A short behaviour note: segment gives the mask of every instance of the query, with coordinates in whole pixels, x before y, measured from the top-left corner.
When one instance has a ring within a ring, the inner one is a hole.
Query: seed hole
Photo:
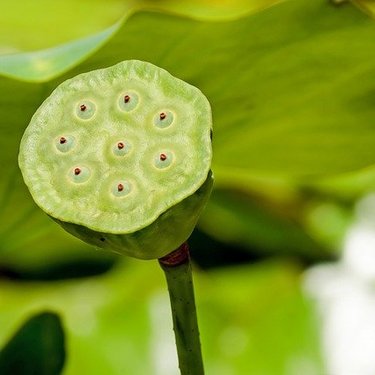
[[[89,180],[91,174],[90,170],[86,167],[82,166],[77,166],[73,168],[72,168],[69,173],[69,176],[72,182],[77,183],[83,183]]]
[[[119,140],[112,146],[112,151],[115,156],[119,156],[119,157],[127,155],[130,151],[132,147],[132,146],[129,141]]]
[[[116,197],[122,197],[126,196],[130,193],[132,189],[132,184],[128,181],[126,181],[122,180],[124,181],[119,181],[115,184],[113,185],[112,190],[112,194]]]
[[[154,125],[159,128],[166,128],[170,126],[174,121],[174,116],[172,112],[168,111],[163,111],[154,116]]]
[[[96,106],[92,101],[88,100],[84,100],[77,104],[75,113],[78,118],[83,120],[87,120],[93,117],[96,111]]]
[[[129,92],[123,93],[120,97],[118,101],[118,105],[121,110],[125,112],[129,112],[135,109],[137,106],[139,102],[139,96],[136,92],[130,91]]]
[[[74,147],[75,143],[75,139],[73,136],[67,135],[63,135],[65,136],[61,136],[56,139],[55,140],[55,146],[57,150],[64,153],[69,151]]]
[[[169,167],[173,162],[174,156],[172,152],[168,151],[165,151],[154,156],[154,166],[159,169],[163,169]]]

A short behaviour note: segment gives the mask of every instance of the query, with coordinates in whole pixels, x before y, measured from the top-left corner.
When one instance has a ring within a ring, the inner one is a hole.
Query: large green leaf
[[[0,70],[3,75],[17,79],[21,79],[27,81],[46,81],[66,71],[78,62],[97,49],[119,28],[120,24],[118,23],[97,34],[67,44],[36,52],[5,55],[0,57]]]
[[[173,0],[160,0],[156,2],[153,0],[143,0],[143,2],[137,4],[139,5],[139,9],[145,9],[149,8],[191,17],[199,20],[220,21],[234,19],[241,17],[258,10],[279,2],[279,0],[181,0],[177,2]]]
[[[57,0],[52,3],[47,0],[36,0],[32,2],[25,0],[17,1],[2,1],[2,11],[0,15],[0,53],[10,53],[20,51],[30,51],[43,48],[49,48],[61,43],[65,43],[78,38],[87,36],[111,25],[119,19],[123,14],[131,8],[130,1],[116,0],[93,0],[89,1],[61,0]]]
[[[78,73],[110,65],[125,59],[140,59],[152,62],[168,70],[175,75],[199,87],[210,99],[213,109],[215,129],[214,136],[214,169],[217,185],[253,192],[282,195],[287,193],[288,199],[299,203],[297,179],[323,176],[352,171],[372,165],[375,159],[373,121],[375,110],[372,100],[374,90],[375,52],[371,45],[375,37],[375,23],[350,4],[336,6],[325,0],[314,1],[302,0],[282,3],[265,10],[231,22],[211,23],[152,12],[140,12],[130,17],[101,48],[82,42],[86,52],[98,50],[61,77],[42,83],[28,83],[0,77],[1,152],[0,161],[4,171],[0,186],[5,205],[2,209],[0,221],[6,243],[16,251],[31,243],[37,247],[41,246],[41,230],[50,240],[50,247],[55,246],[53,226],[44,226],[47,220],[35,211],[16,169],[17,146],[23,131],[34,110],[58,83]],[[0,59],[0,67],[8,74],[39,81],[55,75],[82,59],[83,54],[74,55],[71,48],[65,46],[51,51],[45,55],[39,53],[40,63],[48,65],[48,70],[41,70],[33,65],[33,55],[18,55]],[[10,226],[16,245],[7,240]],[[17,59],[17,64],[10,63],[7,59]],[[29,214],[34,220],[27,220]]]
[[[3,375],[58,375],[61,373],[65,359],[65,340],[62,325],[58,315],[51,312],[44,312],[36,315],[27,320],[15,334],[0,351],[0,373]]]
[[[74,0],[55,0],[52,7],[48,0],[36,0],[32,2],[25,0],[19,0],[15,2],[8,1],[2,3],[2,11],[0,15],[0,53],[10,53],[19,51],[29,51],[43,48],[47,48],[98,32],[112,24],[122,16],[126,17],[138,10],[146,8],[176,13],[203,20],[220,20],[237,18],[258,9],[276,2],[276,0],[181,0],[177,2],[172,0],[95,0],[78,2]]]
[[[372,0],[352,0],[356,5],[365,12],[374,17],[375,13],[375,2]]]
[[[257,201],[237,191],[216,190],[213,194],[212,198],[202,216],[200,224],[201,229],[207,233],[225,243],[235,244],[240,247],[246,248],[247,247],[257,249],[260,251],[277,253],[280,255],[303,254],[307,259],[316,261],[320,258],[328,255],[328,251],[326,250],[300,228],[297,221],[290,209],[285,212],[278,212],[277,207],[264,207],[264,202],[260,199]]]

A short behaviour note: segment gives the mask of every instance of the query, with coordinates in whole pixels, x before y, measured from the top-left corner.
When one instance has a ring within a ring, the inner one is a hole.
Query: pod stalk
[[[176,250],[166,256],[159,259],[159,263],[164,272],[167,282],[170,299],[178,358],[181,375],[204,375],[204,371],[196,310],[190,258],[188,245],[185,243]]]

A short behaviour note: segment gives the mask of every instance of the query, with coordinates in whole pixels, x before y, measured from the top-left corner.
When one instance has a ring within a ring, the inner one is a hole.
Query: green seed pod
[[[174,77],[164,70],[149,63],[133,60],[122,62],[112,67],[82,74],[64,82],[48,97],[34,115],[22,138],[19,156],[19,163],[25,182],[38,206],[70,233],[91,244],[142,259],[160,258],[177,248],[189,237],[208,198],[212,188],[212,176],[210,168],[212,154],[210,135],[212,124],[210,105],[204,95],[196,88]]]

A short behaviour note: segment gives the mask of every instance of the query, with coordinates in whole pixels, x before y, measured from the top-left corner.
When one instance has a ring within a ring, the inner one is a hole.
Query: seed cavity
[[[126,155],[131,151],[132,147],[131,143],[129,141],[119,140],[113,145],[112,150],[113,154],[116,156],[121,157]]]
[[[76,109],[75,112],[77,117],[82,120],[88,120],[92,118],[95,114],[96,110],[96,106],[93,101],[87,100],[82,100],[76,105]]]
[[[158,128],[166,128],[170,126],[174,121],[174,116],[172,112],[170,111],[162,111],[155,115],[154,120],[154,125]]]
[[[118,197],[124,197],[128,195],[132,190],[132,184],[128,181],[122,180],[117,182],[112,186],[112,187],[111,191],[113,196]]]
[[[64,135],[57,138],[54,143],[57,150],[63,153],[65,153],[69,151],[74,148],[75,144],[75,138],[72,136],[68,135]]]
[[[83,183],[89,180],[91,174],[90,170],[86,167],[82,166],[74,166],[69,172],[69,177],[72,182],[77,183]]]
[[[174,160],[174,156],[172,152],[170,151],[164,151],[160,153],[159,153],[154,156],[154,166],[159,169],[164,169],[168,167],[172,164]]]
[[[132,91],[128,91],[126,92],[121,94],[118,100],[118,105],[121,111],[125,112],[129,112],[134,110],[138,105],[139,101],[139,96],[136,92]]]

